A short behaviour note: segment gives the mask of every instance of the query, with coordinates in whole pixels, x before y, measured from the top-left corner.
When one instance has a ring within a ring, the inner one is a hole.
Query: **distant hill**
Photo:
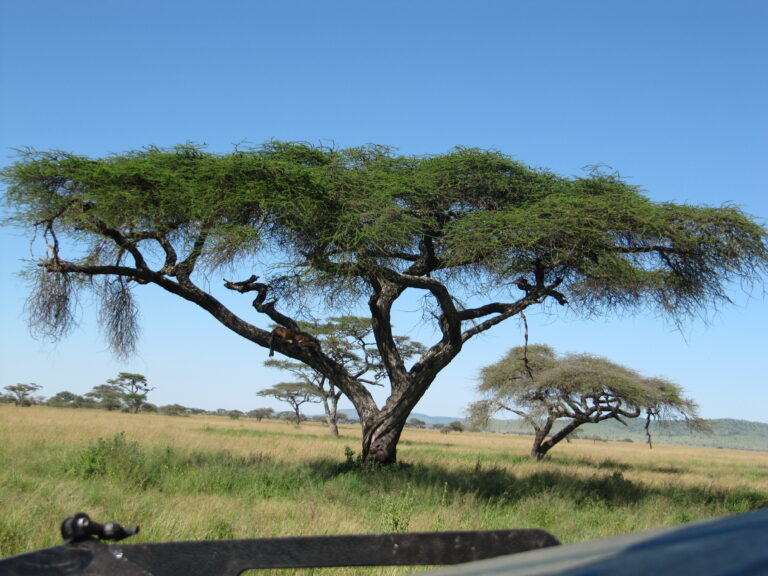
[[[734,419],[717,419],[708,421],[712,428],[712,434],[691,431],[681,422],[652,422],[650,428],[653,444],[682,445],[747,450],[768,451],[768,424]],[[598,424],[587,424],[578,428],[579,436],[583,438],[595,438],[612,441],[628,441],[644,443],[647,439],[644,428],[645,422],[643,418],[628,421],[627,427],[614,420],[602,422]],[[519,434],[531,434],[531,428],[523,420],[493,420],[491,427],[491,432]]]
[[[435,416],[430,416],[425,414],[415,413],[411,413],[408,419],[409,420],[415,419],[420,420],[426,423],[427,427],[433,427],[437,425],[445,425],[455,421],[463,421],[463,418],[457,417]],[[349,419],[357,420],[357,412],[353,409],[346,409],[338,411],[344,413]]]
[[[691,431],[681,422],[652,422],[650,428],[653,444],[681,445],[743,450],[768,451],[768,424],[734,419],[716,419],[708,421],[712,428],[712,434]],[[605,421],[598,424],[585,424],[577,430],[578,438],[593,438],[609,441],[627,441],[645,443],[647,439],[644,428],[645,420],[641,418],[628,421],[627,427],[615,420]],[[532,428],[521,420],[492,420],[490,432],[497,433],[532,435]],[[464,421],[459,417],[441,416],[437,417],[419,413],[412,413],[408,420],[417,419],[423,421],[429,427],[448,424],[454,421]],[[357,414],[353,409],[339,410],[352,419],[357,419]]]

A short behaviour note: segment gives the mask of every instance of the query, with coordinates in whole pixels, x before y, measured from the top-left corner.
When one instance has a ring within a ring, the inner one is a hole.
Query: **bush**
[[[125,482],[140,489],[146,487],[150,482],[145,456],[138,443],[126,440],[124,432],[120,432],[110,439],[98,439],[96,443],[88,447],[79,454],[78,458],[69,471],[75,475],[83,478],[104,477]]]

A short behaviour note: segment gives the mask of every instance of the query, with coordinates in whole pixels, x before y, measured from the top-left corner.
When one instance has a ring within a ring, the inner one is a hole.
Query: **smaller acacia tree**
[[[123,401],[129,412],[134,413],[138,413],[146,403],[148,393],[155,388],[148,385],[146,377],[140,374],[120,372],[116,378],[107,381],[107,385],[111,386],[118,390]]]
[[[530,456],[537,461],[543,459],[547,452],[583,424],[615,419],[626,425],[624,418],[635,418],[645,413],[647,434],[651,419],[684,419],[689,425],[702,428],[705,424],[698,418],[696,403],[682,396],[681,387],[665,379],[643,377],[637,372],[599,357],[586,354],[568,354],[558,358],[551,347],[543,345],[513,348],[499,361],[482,369],[477,389],[486,398],[469,406],[468,417],[474,427],[486,428],[491,416],[500,411],[508,411],[524,419],[534,430],[534,441]],[[566,420],[563,426],[556,428],[555,421]]]
[[[248,412],[246,415],[247,417],[256,419],[258,423],[265,418],[270,418],[274,416],[274,409],[270,408],[258,408]]]
[[[33,383],[26,384],[18,383],[15,385],[10,385],[3,388],[9,392],[13,402],[17,406],[30,406],[35,402],[31,395],[42,388],[41,386]]]
[[[125,407],[121,392],[117,387],[107,384],[101,384],[94,387],[84,395],[86,400],[90,402],[94,407],[110,411],[123,410]]]
[[[304,382],[284,382],[276,384],[272,387],[257,392],[258,396],[268,397],[272,397],[280,401],[287,402],[291,407],[295,415],[295,422],[297,426],[300,425],[302,418],[299,407],[305,403],[316,403],[322,401],[314,387]]]
[[[379,385],[386,376],[386,370],[375,342],[371,338],[373,328],[370,318],[350,316],[332,317],[322,324],[313,324],[305,322],[298,323],[299,329],[317,338],[326,354],[345,369],[357,382],[369,385]],[[338,402],[342,395],[341,389],[333,379],[305,363],[280,359],[268,359],[263,365],[291,372],[302,383],[314,389],[315,394],[322,402],[326,422],[332,435],[339,437],[338,422],[340,418],[338,411]],[[405,362],[425,352],[425,346],[404,336],[395,336],[400,355]]]
[[[57,393],[46,401],[46,405],[48,406],[60,408],[78,408],[91,407],[93,403],[88,399],[68,391],[62,391]]]
[[[158,411],[162,414],[170,416],[190,416],[190,408],[184,406],[177,403],[173,404],[166,405],[158,407]]]
[[[414,428],[421,429],[425,429],[427,426],[426,422],[420,419],[416,418],[410,418],[407,422],[407,426]]]

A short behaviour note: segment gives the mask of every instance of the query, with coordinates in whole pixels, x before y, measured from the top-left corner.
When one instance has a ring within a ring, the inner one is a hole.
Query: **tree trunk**
[[[362,458],[365,463],[372,463],[384,465],[394,464],[397,460],[397,445],[408,415],[403,415],[392,412],[381,411],[373,417],[364,421],[361,418],[361,424],[363,429]]]
[[[294,405],[296,404],[293,405],[295,416],[295,421],[297,426],[300,426],[301,422],[300,405]]]
[[[332,395],[330,396],[323,396],[322,400],[325,414],[326,422],[332,435],[337,438],[339,437],[339,432],[337,422],[337,407],[338,399]]]
[[[533,447],[531,455],[534,460],[538,461],[542,460],[548,451],[561,441],[582,424],[585,423],[585,420],[573,419],[556,433],[546,440],[546,436],[552,428],[555,418],[550,417],[545,428],[541,430],[537,429]]]
[[[537,429],[535,433],[533,445],[531,451],[531,458],[535,461],[540,461],[544,458],[549,448],[542,445],[546,436],[546,432],[541,429]]]
[[[546,420],[543,425],[538,425],[532,420],[529,421],[533,425],[535,433],[534,438],[534,442],[531,451],[531,456],[534,461],[541,461],[552,446],[552,444],[546,442],[546,438],[551,430],[555,420],[554,418],[550,416]]]
[[[336,421],[330,418],[327,418],[327,422],[329,429],[329,430],[332,435],[333,436],[337,438],[339,437],[339,433],[338,426]]]

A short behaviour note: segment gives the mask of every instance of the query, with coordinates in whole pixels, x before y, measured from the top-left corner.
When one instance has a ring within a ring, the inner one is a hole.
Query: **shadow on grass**
[[[474,468],[461,470],[447,469],[435,464],[399,464],[392,466],[375,468],[348,460],[344,463],[317,460],[310,465],[319,481],[324,482],[332,478],[353,477],[356,484],[365,483],[373,490],[403,490],[410,486],[423,489],[432,494],[445,493],[472,495],[485,502],[502,505],[513,505],[523,500],[543,495],[551,495],[572,501],[575,505],[599,503],[608,507],[632,506],[645,500],[660,497],[671,499],[677,505],[698,505],[719,506],[736,513],[768,507],[768,494],[750,490],[720,490],[712,488],[683,486],[652,486],[626,479],[621,471],[632,467],[621,465],[596,467],[594,462],[585,463],[593,472],[591,476],[586,477],[559,471],[543,471],[519,476],[506,469],[495,466],[486,467],[478,462]]]
[[[575,466],[592,467],[601,470],[610,470],[627,471],[631,470],[652,472],[675,475],[685,473],[686,469],[682,467],[669,465],[645,464],[618,462],[611,459],[606,459],[598,461],[584,458],[575,458],[559,455],[557,461],[558,464],[569,466]]]
[[[511,505],[542,495],[550,495],[572,501],[576,506],[587,503],[615,507],[631,506],[646,499],[661,497],[671,499],[676,506],[705,505],[737,513],[768,507],[768,494],[746,490],[719,490],[711,488],[676,486],[652,486],[626,479],[622,473],[623,465],[606,464],[601,468],[593,462],[573,465],[588,469],[591,475],[548,470],[521,475],[495,465],[485,465],[478,460],[475,465],[460,469],[448,469],[436,464],[398,464],[382,468],[361,463],[349,449],[345,461],[325,459],[308,462],[286,462],[264,455],[237,456],[225,451],[189,451],[168,447],[147,447],[127,439],[121,432],[110,439],[102,439],[62,462],[65,474],[91,481],[99,480],[119,485],[126,490],[155,490],[167,493],[194,493],[225,494],[247,498],[296,498],[307,492],[322,497],[329,492],[367,497],[416,491],[416,498],[439,505],[447,493],[452,497],[470,495],[485,503],[495,505]]]
[[[397,465],[379,468],[347,463],[341,464],[328,461],[316,461],[311,464],[314,473],[322,482],[334,477],[355,477],[355,483],[362,481],[370,485],[371,490],[395,490],[409,486],[435,493],[447,491],[453,494],[470,494],[483,501],[496,504],[507,505],[529,498],[545,494],[553,494],[572,500],[577,504],[587,501],[598,501],[613,505],[628,505],[639,501],[650,494],[647,488],[625,479],[620,472],[596,475],[586,479],[559,472],[545,471],[519,477],[505,469],[493,466],[487,467],[478,464],[473,469],[459,470],[450,470],[435,464]]]

